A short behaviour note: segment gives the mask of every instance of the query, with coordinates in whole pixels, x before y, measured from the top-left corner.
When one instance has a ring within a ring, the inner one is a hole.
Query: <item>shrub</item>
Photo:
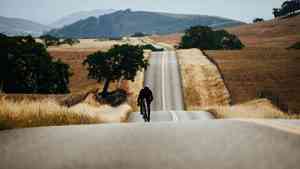
[[[296,42],[296,43],[287,48],[288,49],[300,49],[300,42]]]
[[[56,37],[49,35],[41,35],[43,36],[39,36],[41,37],[39,38],[43,40],[45,45],[47,46],[45,47],[52,46],[56,46],[60,45],[60,39]]]
[[[67,44],[71,46],[74,46],[72,45],[77,44],[81,42],[77,39],[66,38],[68,39],[64,39],[61,43],[60,41],[60,44]]]
[[[148,35],[142,32],[137,32],[132,35],[130,36],[133,37],[144,37]]]
[[[122,37],[110,37],[107,39],[112,40],[118,41],[122,40]]]
[[[244,46],[237,36],[231,34],[224,30],[219,30],[215,31],[208,27],[199,26],[195,26],[185,31],[185,35],[183,36],[180,45],[179,43],[179,48],[185,49],[192,48],[198,48],[202,50],[210,50],[229,49],[242,49]]]
[[[265,20],[262,18],[255,18],[253,21],[253,23],[263,22]]]
[[[118,90],[111,92],[110,92],[104,97],[100,94],[98,94],[96,98],[97,98],[97,101],[101,102],[99,103],[104,103],[109,104],[114,107],[116,107],[127,101],[127,92],[121,89],[118,89]]]
[[[54,36],[48,35],[41,35],[43,36],[39,36],[41,37],[39,38],[43,40],[45,45],[47,46],[45,47],[52,46],[58,46],[63,44],[67,44],[71,46],[75,44],[79,43],[81,42],[77,39],[68,38],[64,39],[61,40],[61,39]]]
[[[164,51],[164,49],[162,48],[157,48],[150,44],[146,44],[148,45],[143,45],[140,47],[144,50],[158,51]]]

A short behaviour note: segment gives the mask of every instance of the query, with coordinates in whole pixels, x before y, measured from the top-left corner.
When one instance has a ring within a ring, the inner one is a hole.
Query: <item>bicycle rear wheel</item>
[[[142,103],[143,111],[143,117],[145,121],[146,122],[147,122],[148,116],[148,112],[147,114],[148,110],[146,99],[143,99]]]

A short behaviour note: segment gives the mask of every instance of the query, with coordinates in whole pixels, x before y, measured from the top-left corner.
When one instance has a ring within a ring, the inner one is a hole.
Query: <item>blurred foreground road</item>
[[[226,169],[293,169],[299,168],[300,150],[300,133],[289,132],[255,123],[233,120],[198,120],[181,123],[165,122],[151,123],[147,124],[143,123],[116,124],[106,125],[90,125],[58,127],[51,127],[27,129],[9,130],[0,132],[0,169],[6,169],[93,169],[97,168],[114,169],[181,169],[185,168]],[[293,122],[289,124],[295,127],[300,123]],[[283,121],[284,125],[289,121]]]

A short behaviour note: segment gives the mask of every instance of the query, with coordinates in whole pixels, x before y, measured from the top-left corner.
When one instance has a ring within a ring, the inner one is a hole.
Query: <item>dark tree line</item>
[[[218,50],[223,49],[227,50],[236,49],[242,49],[244,46],[237,36],[229,33],[227,31],[223,30],[212,30],[212,28],[203,26],[195,26],[185,31],[184,37],[183,35],[180,45],[179,43],[179,48],[185,49],[192,48],[198,48],[202,50]]]
[[[263,22],[265,20],[262,18],[255,18],[253,21],[253,23]]]
[[[70,38],[62,39],[49,35],[43,35],[39,37],[41,38],[39,39],[43,40],[43,41],[46,46],[46,47],[51,46],[58,46],[63,44],[67,44],[71,46],[75,44],[80,43],[80,41],[79,40]]]
[[[144,50],[150,50],[154,52],[157,51],[164,51],[164,49],[162,48],[157,48],[154,46],[150,44],[145,44],[147,45],[141,45],[140,47]]]
[[[143,37],[148,36],[148,34],[141,32],[137,32],[132,35],[130,36],[133,37]]]
[[[1,92],[10,93],[36,93],[49,94],[68,93],[69,91],[68,86],[70,73],[68,65],[63,63],[59,60],[53,60],[51,56],[48,53],[43,44],[36,42],[31,36],[21,37],[23,36],[15,37],[8,37],[0,33],[0,77],[1,81],[0,90]]]
[[[294,15],[296,11],[300,10],[300,0],[292,0],[288,1],[285,1],[281,6],[281,8],[274,8],[273,10],[273,14],[275,18],[278,17],[285,16]]]

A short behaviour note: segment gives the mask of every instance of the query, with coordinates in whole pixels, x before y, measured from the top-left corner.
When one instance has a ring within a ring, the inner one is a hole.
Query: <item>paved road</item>
[[[174,51],[166,51],[162,52],[152,52],[152,54],[149,61],[150,65],[148,69],[145,74],[145,86],[147,86],[153,91],[154,99],[151,109],[154,111],[180,110],[184,109],[183,97],[182,92],[181,82],[179,73],[179,69],[176,57]]]
[[[116,124],[106,125],[91,125],[60,127],[56,127],[10,130],[0,132],[0,169],[93,169],[97,168],[114,169],[184,169],[188,168],[223,169],[294,169],[299,168],[300,150],[300,135],[290,133],[253,123],[237,121],[219,120],[204,120],[200,121],[191,121],[187,123],[178,123],[166,122],[145,124],[145,123]]]
[[[187,112],[183,111],[184,107],[182,89],[181,80],[180,76],[178,63],[176,58],[175,51],[166,51],[162,52],[152,52],[149,62],[151,63],[145,74],[145,83],[144,85],[149,87],[153,92],[154,100],[151,106],[151,122],[174,121],[174,122],[183,121],[205,119],[213,119],[213,117],[210,113],[206,112]],[[142,116],[138,113],[132,113],[129,118],[128,122],[143,122]]]
[[[151,112],[151,122],[168,122],[166,121],[180,122],[194,120],[207,120],[214,119],[214,118],[210,113],[202,111],[193,112],[183,111],[153,111],[155,112]],[[140,113],[132,113],[129,117],[128,121],[131,122],[144,122]]]

